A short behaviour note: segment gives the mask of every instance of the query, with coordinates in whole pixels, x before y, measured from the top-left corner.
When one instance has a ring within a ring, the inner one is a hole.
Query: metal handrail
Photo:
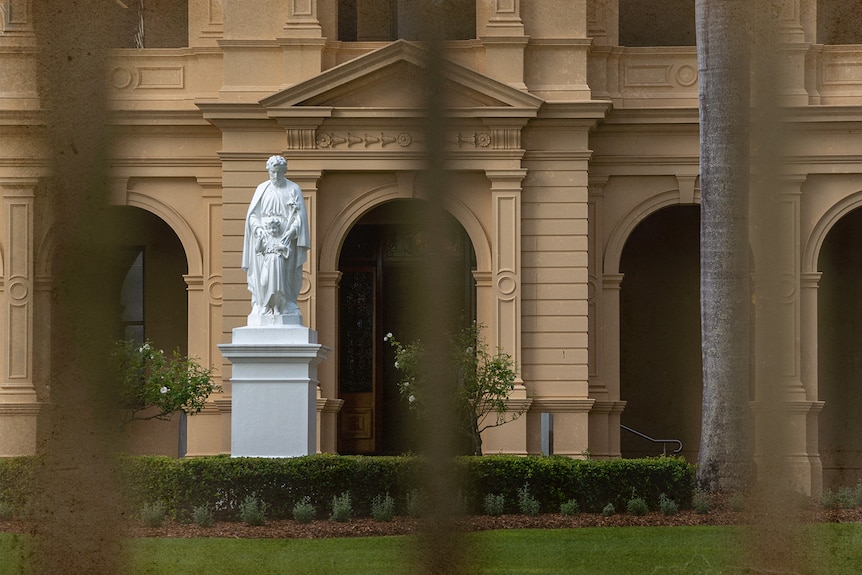
[[[672,452],[676,454],[683,450],[683,441],[676,439],[655,439],[643,433],[621,424],[620,427],[625,430],[654,443],[659,443],[663,444],[663,454],[667,456],[666,448],[668,443],[676,443],[679,447]]]

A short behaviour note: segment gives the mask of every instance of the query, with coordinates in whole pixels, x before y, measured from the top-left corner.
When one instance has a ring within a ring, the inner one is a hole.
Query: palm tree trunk
[[[710,491],[738,490],[747,481],[751,466],[749,431],[750,327],[750,259],[748,232],[750,82],[749,77],[749,32],[751,0],[696,0],[696,9],[699,82],[701,195],[701,289],[703,388],[702,430],[697,477],[700,488]]]

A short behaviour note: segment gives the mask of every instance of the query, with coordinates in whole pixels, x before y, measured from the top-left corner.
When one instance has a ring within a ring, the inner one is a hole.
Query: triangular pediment
[[[426,100],[427,72],[427,60],[425,51],[412,43],[400,40],[382,48],[330,69],[311,79],[286,89],[259,102],[268,110],[300,107],[414,109],[421,108]],[[436,89],[445,95],[446,107],[461,109],[469,108],[520,109],[528,115],[538,109],[542,102],[539,98],[451,62],[447,62]]]

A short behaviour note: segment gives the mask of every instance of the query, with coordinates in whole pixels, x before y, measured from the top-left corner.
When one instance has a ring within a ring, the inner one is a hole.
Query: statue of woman
[[[249,325],[301,324],[301,313],[296,303],[302,283],[302,269],[310,246],[307,215],[302,192],[297,184],[285,178],[287,163],[282,156],[271,156],[266,165],[271,179],[260,184],[256,189],[248,209],[245,226],[242,260],[242,269],[247,272],[248,288],[252,295],[252,310],[248,320]]]

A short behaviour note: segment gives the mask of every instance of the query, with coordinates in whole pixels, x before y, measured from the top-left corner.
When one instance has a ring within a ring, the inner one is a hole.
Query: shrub
[[[387,492],[384,496],[377,495],[372,502],[372,517],[375,521],[382,522],[392,521],[395,514],[395,500]]]
[[[729,499],[728,503],[730,510],[736,512],[740,512],[744,511],[745,507],[745,497],[740,493],[733,493]]]
[[[540,508],[540,504],[538,500],[530,494],[529,484],[524,484],[524,486],[518,490],[518,504],[520,512],[525,515],[534,516],[539,514]]]
[[[679,507],[677,503],[672,499],[668,498],[666,494],[662,493],[659,499],[659,508],[661,513],[666,516],[675,515],[679,511]]]
[[[295,503],[292,513],[294,520],[300,523],[305,524],[309,523],[315,519],[316,515],[316,509],[312,503],[310,497],[306,496]]]
[[[574,499],[570,499],[560,505],[560,513],[565,516],[577,515],[580,510],[578,502]]]
[[[239,514],[241,521],[248,525],[257,526],[264,525],[266,518],[266,513],[267,505],[256,497],[252,495],[248,495],[239,506]]]
[[[706,514],[710,512],[712,505],[708,493],[697,489],[694,496],[693,501],[695,512],[698,514]]]
[[[194,507],[209,505],[217,521],[239,521],[240,506],[247,494],[254,494],[267,504],[266,519],[290,519],[296,502],[306,496],[318,511],[329,508],[332,499],[349,490],[354,516],[371,517],[373,498],[387,492],[399,503],[405,502],[407,514],[415,517],[427,509],[422,491],[423,479],[433,474],[422,457],[405,456],[395,457],[342,456],[321,454],[287,459],[235,458],[222,456],[175,459],[164,457],[123,457],[119,459],[120,476],[125,485],[130,509],[140,509],[147,501],[165,501],[167,514],[172,517],[191,517]],[[577,499],[581,512],[599,513],[609,501],[619,510],[624,510],[633,489],[653,508],[658,506],[659,496],[664,493],[682,508],[690,507],[694,490],[694,468],[680,458],[666,457],[637,460],[576,460],[565,457],[529,457],[492,455],[481,457],[460,457],[454,460],[460,501],[469,502],[466,513],[484,513],[483,505],[486,494],[503,495],[507,512],[517,511],[518,491],[527,483],[541,510],[553,510],[570,499]],[[19,469],[36,468],[31,457],[26,465],[8,466],[8,460],[0,460],[0,501],[9,501],[20,511],[37,483],[27,481],[28,473],[11,482],[3,481]]]
[[[506,498],[503,494],[487,494],[484,499],[484,503],[483,510],[486,515],[495,516],[499,516],[503,514],[505,510]]]
[[[497,455],[463,458],[458,461],[464,464],[465,489],[468,500],[481,504],[485,493],[504,494],[508,501],[517,501],[517,491],[526,482],[530,483],[532,496],[539,500],[541,509],[553,509],[569,499],[577,498],[582,511],[599,513],[605,504],[612,501],[617,509],[624,509],[633,489],[650,505],[656,505],[661,493],[665,493],[682,507],[690,506],[695,485],[693,467],[680,458],[668,457],[634,460],[576,460],[565,457],[518,457]]]
[[[627,503],[626,508],[626,512],[631,515],[640,516],[646,515],[649,511],[647,503],[644,499],[639,497],[633,496]]]
[[[414,489],[407,494],[406,501],[406,508],[408,516],[415,518],[420,517],[425,514],[428,506],[427,498],[419,489]]]
[[[9,503],[4,502],[0,502],[0,521],[7,521],[12,519],[15,515],[15,510],[13,506]]]
[[[351,497],[349,492],[343,492],[340,497],[333,496],[332,501],[332,512],[330,516],[330,521],[345,522],[349,520],[353,511]]]
[[[616,512],[615,507],[612,502],[611,504],[610,501],[602,510],[601,515],[604,517],[609,517],[615,515]]]
[[[197,506],[193,509],[192,516],[192,521],[197,525],[206,528],[214,526],[214,517],[212,509],[210,507],[201,505],[203,506]]]
[[[141,510],[140,514],[140,518],[143,524],[148,527],[158,527],[162,525],[166,518],[166,506],[164,502],[160,501],[153,503],[145,504]]]

